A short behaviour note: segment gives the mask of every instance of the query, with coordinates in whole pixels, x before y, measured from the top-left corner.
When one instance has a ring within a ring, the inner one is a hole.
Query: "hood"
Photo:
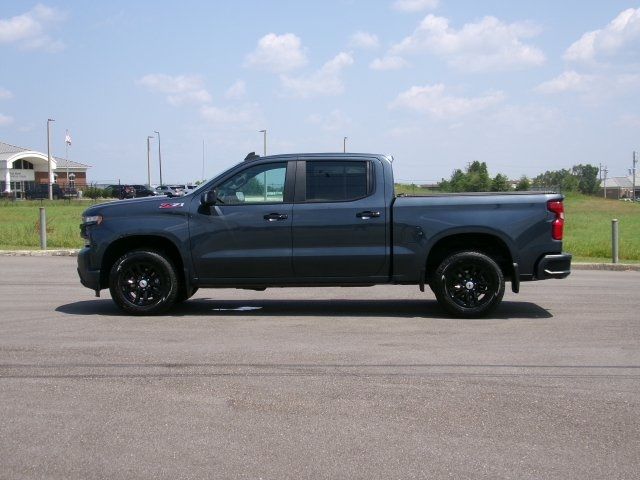
[[[192,194],[180,197],[169,197],[163,196],[146,197],[111,201],[94,205],[84,211],[83,216],[89,216],[101,214],[114,215],[118,216],[123,215],[149,214],[161,210],[161,205],[166,204],[185,204],[177,208],[173,208],[170,210],[183,210],[186,212],[188,206],[193,198]]]

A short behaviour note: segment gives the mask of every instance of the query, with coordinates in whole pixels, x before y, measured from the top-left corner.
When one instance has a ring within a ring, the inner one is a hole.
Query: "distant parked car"
[[[107,188],[111,197],[120,199],[124,199],[135,198],[136,194],[135,189],[132,185],[112,184],[107,187]]]
[[[178,186],[185,196],[193,192],[197,187],[197,185],[189,184],[182,184]]]
[[[49,199],[49,188],[48,184],[37,184],[32,187],[25,190],[24,195],[25,199],[33,200],[34,199]],[[65,194],[61,188],[58,184],[52,184],[52,198],[57,200],[65,197]]]
[[[132,185],[135,191],[135,197],[145,197],[152,196],[156,195],[155,191],[151,190],[147,186],[143,185]]]
[[[177,189],[172,186],[164,185],[156,187],[156,191],[158,195],[165,195],[169,197],[183,196],[184,194],[182,191]]]

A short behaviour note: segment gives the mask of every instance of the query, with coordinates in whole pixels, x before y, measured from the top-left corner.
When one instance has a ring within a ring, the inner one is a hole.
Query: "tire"
[[[444,259],[436,270],[432,278],[431,286],[441,307],[451,315],[463,318],[475,318],[487,315],[498,306],[502,300],[505,289],[505,281],[501,269],[493,259],[483,253],[471,251],[464,251],[449,255]]]
[[[112,298],[119,308],[127,313],[135,315],[153,315],[165,312],[176,302],[180,287],[178,278],[175,268],[169,259],[161,253],[153,250],[135,250],[125,254],[116,261],[111,268],[109,278],[109,287]]]

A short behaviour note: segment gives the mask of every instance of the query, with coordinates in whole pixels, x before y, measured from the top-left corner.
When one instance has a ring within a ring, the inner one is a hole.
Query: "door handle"
[[[286,220],[288,218],[288,214],[271,213],[263,216],[264,219],[270,222]]]
[[[378,211],[364,211],[362,212],[358,212],[355,216],[364,220],[372,218],[376,218],[380,217],[380,212]]]

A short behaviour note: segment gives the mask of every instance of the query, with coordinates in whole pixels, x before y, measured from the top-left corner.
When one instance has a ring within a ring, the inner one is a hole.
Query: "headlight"
[[[96,215],[92,216],[84,216],[82,217],[82,221],[84,225],[88,225],[101,224],[103,220],[103,219],[102,215]]]

